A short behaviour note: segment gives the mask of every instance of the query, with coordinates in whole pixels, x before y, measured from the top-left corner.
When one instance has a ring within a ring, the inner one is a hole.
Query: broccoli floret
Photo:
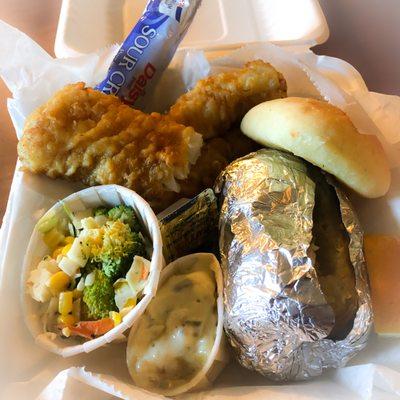
[[[102,248],[100,253],[97,257],[97,260],[101,262],[104,273],[113,281],[125,275],[129,268],[135,255],[144,256],[145,254],[145,247],[143,241],[138,233],[132,231],[128,225],[118,220],[113,222],[108,222],[105,227]]]
[[[113,221],[119,220],[124,223],[129,225],[130,228],[135,232],[140,232],[141,228],[139,221],[132,207],[124,205],[120,205],[110,209],[108,212],[108,217]]]
[[[98,207],[94,209],[93,214],[94,216],[98,216],[102,215],[107,216],[108,214],[108,209],[105,207]]]
[[[102,269],[106,275],[114,282],[119,278],[123,277],[129,269],[130,265],[129,261],[133,261],[128,257],[123,258],[111,258],[103,260]]]
[[[102,227],[85,231],[81,235],[83,250],[91,262],[100,264],[103,271],[113,282],[120,277],[124,276],[129,269],[131,263],[135,255],[141,256],[145,256],[145,246],[141,235],[137,232],[133,232],[129,225],[119,220],[114,221],[108,221]],[[90,273],[90,261],[86,268]]]
[[[106,276],[102,270],[94,269],[95,276],[93,284],[84,288],[83,293],[83,301],[85,305],[85,317],[95,320],[108,317],[110,311],[117,311],[117,309],[114,298],[114,289],[111,280]]]

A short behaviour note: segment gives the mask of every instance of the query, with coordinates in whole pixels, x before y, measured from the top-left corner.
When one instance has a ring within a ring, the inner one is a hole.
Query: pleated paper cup
[[[164,265],[164,261],[162,253],[162,240],[157,218],[148,203],[134,191],[117,185],[103,185],[82,190],[71,195],[62,200],[74,213],[82,210],[103,206],[111,207],[122,204],[133,207],[140,221],[145,233],[152,242],[151,264],[148,281],[143,291],[144,296],[138,303],[123,319],[121,323],[102,336],[81,343],[78,338],[72,337],[65,339],[52,332],[47,332],[42,321],[43,309],[43,304],[32,299],[27,289],[27,282],[31,271],[37,267],[39,261],[48,253],[48,249],[43,240],[42,235],[38,230],[36,225],[32,233],[24,261],[22,280],[22,303],[25,322],[38,345],[54,353],[67,357],[90,352],[109,343],[122,338],[123,333],[128,329],[133,326],[143,313],[155,294],[157,289],[160,273]],[[62,215],[64,212],[61,202],[57,202],[46,214]]]
[[[193,264],[200,259],[205,264],[209,265],[214,273],[217,289],[217,312],[218,316],[216,330],[215,340],[211,351],[202,369],[191,379],[186,383],[173,389],[159,393],[166,396],[176,396],[190,391],[201,390],[210,386],[220,373],[229,361],[229,354],[223,327],[224,306],[223,301],[223,278],[219,262],[213,254],[209,253],[195,253],[179,258],[171,263],[162,271],[159,286],[161,288],[164,282],[170,277],[174,275],[175,271],[184,265]],[[130,371],[130,361],[133,355],[132,344],[135,339],[138,324],[131,329],[128,340],[127,353],[128,368]]]

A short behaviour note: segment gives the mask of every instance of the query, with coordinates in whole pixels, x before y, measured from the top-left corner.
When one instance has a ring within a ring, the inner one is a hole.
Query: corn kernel
[[[65,236],[64,243],[67,244],[72,244],[75,238],[72,236],[67,236],[66,238]]]
[[[78,321],[79,321],[81,317],[81,299],[79,298],[73,302],[73,309],[72,314],[77,322]]]
[[[65,316],[72,312],[73,308],[73,292],[71,291],[65,291],[67,292],[62,292],[60,293],[59,302],[59,310],[58,308],[59,313],[63,316]]]
[[[136,296],[135,298],[131,298],[125,303],[124,308],[127,307],[134,307],[137,303],[137,301]]]
[[[120,313],[114,311],[110,311],[109,313],[109,317],[113,320],[114,324],[114,327],[120,324],[122,320],[122,317]]]
[[[72,244],[71,243],[66,245],[62,248],[61,253],[62,255],[66,255],[71,248],[72,246]]]
[[[62,335],[68,338],[69,337],[71,336],[71,330],[67,327],[66,327],[62,329]]]
[[[83,296],[83,292],[77,289],[74,289],[73,292],[73,299],[75,300],[81,298]]]
[[[51,291],[53,295],[55,295],[61,292],[66,290],[70,282],[70,278],[65,272],[61,271],[60,271],[52,275],[49,279],[47,283],[47,285]]]
[[[54,259],[58,259],[56,258],[61,254],[63,247],[64,246],[60,247],[59,247],[55,249],[52,255],[53,260]]]
[[[62,315],[58,316],[57,321],[58,323],[63,324],[69,326],[74,324],[77,322],[74,316],[70,314],[66,315]]]

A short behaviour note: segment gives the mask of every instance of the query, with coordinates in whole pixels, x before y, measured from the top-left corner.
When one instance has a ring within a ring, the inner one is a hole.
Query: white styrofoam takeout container
[[[325,42],[329,35],[327,23],[317,0],[204,0],[180,47],[221,49],[236,47],[245,43],[270,41],[282,45],[289,45],[309,47]],[[122,42],[142,14],[148,0],[63,0],[54,48],[57,57],[68,57],[88,53],[112,44]]]
[[[20,355],[7,362],[7,368],[0,367],[0,382],[32,381],[38,373],[46,377],[31,382],[29,392],[36,393],[47,384],[50,376],[54,376],[53,368],[61,369],[71,366],[69,359],[55,361],[51,353],[44,355],[39,346],[35,346],[28,330],[21,330],[22,312],[19,304],[10,305],[8,299],[12,298],[14,291],[20,287],[18,279],[31,232],[41,213],[45,211],[58,200],[82,188],[81,184],[73,184],[58,180],[52,181],[20,172],[17,165],[6,210],[0,232],[0,309],[9,315],[7,323],[6,338],[12,338],[20,353],[30,355],[26,357],[22,368]],[[182,44],[184,47],[210,48],[217,51],[235,48],[247,42],[270,41],[284,45],[307,47],[324,42],[329,34],[327,25],[317,0],[234,0],[204,0],[202,5]],[[147,0],[63,0],[55,43],[55,51],[57,58],[78,56],[111,44],[121,42],[143,11]],[[114,344],[112,352],[109,348],[100,349],[85,356],[85,366],[94,371],[102,363],[114,363],[118,366],[125,357],[125,345]],[[26,225],[26,233],[20,235],[20,224]],[[81,358],[74,358],[76,365],[80,365]],[[29,206],[23,201],[29,198]],[[21,393],[28,393],[21,387]],[[17,240],[21,246],[14,245]],[[297,18],[301,11],[302,18]],[[5,342],[2,348],[7,349]]]
[[[110,398],[104,392],[114,394],[112,376],[94,377],[90,371],[101,372],[101,366],[125,369],[125,345],[114,344],[91,353],[77,356],[71,359],[62,359],[35,346],[28,331],[21,328],[23,321],[20,306],[14,301],[19,281],[22,261],[31,232],[41,212],[46,210],[52,203],[81,188],[78,184],[15,172],[6,213],[0,234],[0,315],[6,316],[6,322],[1,327],[0,353],[6,354],[7,367],[2,370],[0,361],[0,398],[4,382],[8,383],[7,392],[8,398],[29,399],[36,397],[53,378],[52,382],[39,399]],[[236,48],[247,42],[262,41],[272,41],[305,55],[310,47],[325,40],[328,36],[328,29],[317,0],[203,0],[203,7],[197,16],[203,22],[194,23],[182,45],[207,49],[207,55]],[[376,350],[372,359],[371,352],[360,354],[361,366],[356,365],[337,371],[336,375],[302,384],[265,386],[265,378],[236,367],[228,366],[215,389],[210,393],[209,397],[225,399],[240,396],[244,399],[260,398],[266,391],[275,399],[299,398],[316,400],[321,398],[321,392],[326,399],[370,399],[375,390],[382,389],[387,394],[388,388],[394,381],[400,355],[400,346],[393,351],[394,343],[390,341],[378,342],[372,337]],[[146,0],[63,0],[63,4],[55,48],[59,57],[78,55],[110,43],[121,41],[125,32],[130,31],[133,16],[141,14]],[[347,88],[353,87],[359,75],[354,69],[343,61],[330,59],[328,63],[332,68],[326,71],[338,85]],[[125,385],[117,395],[122,398],[155,399],[154,395],[134,392],[132,387]],[[376,363],[383,364],[393,378],[390,382],[379,379],[379,374],[385,370],[376,368]],[[86,75],[86,80],[90,85],[97,81]],[[86,366],[88,371],[70,366]],[[60,69],[59,77],[63,83],[63,71]],[[400,385],[390,389],[400,392]],[[208,40],[196,40],[205,36]],[[207,13],[214,13],[211,19]],[[366,393],[361,398],[358,393]],[[385,400],[393,397],[386,395]],[[236,387],[229,387],[234,382]]]

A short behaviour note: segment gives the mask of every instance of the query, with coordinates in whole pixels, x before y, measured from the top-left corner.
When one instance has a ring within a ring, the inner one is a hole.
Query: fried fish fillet
[[[180,197],[185,197],[189,198],[193,197],[203,190],[214,186],[215,180],[223,169],[235,159],[241,157],[259,149],[260,145],[247,137],[238,128],[227,132],[224,136],[206,140],[201,150],[201,154],[196,163],[191,169],[188,178],[181,182],[181,186]]]
[[[18,152],[24,170],[47,175],[52,178],[61,177],[91,185],[114,183],[133,189],[147,199],[156,210],[161,210],[179,198],[194,196],[204,188],[212,186],[217,175],[234,159],[256,149],[256,145],[238,131],[230,131],[250,108],[263,101],[286,96],[286,83],[282,75],[268,63],[258,60],[248,63],[241,69],[212,76],[198,82],[193,90],[180,97],[166,117],[154,112],[149,115],[125,105],[117,98],[85,87],[84,83],[68,85],[57,93],[45,104],[36,110],[27,120],[22,138],[18,145]],[[202,134],[206,141],[200,154],[203,141],[201,135],[195,132]]]
[[[247,62],[244,67],[238,70],[218,74],[199,81],[192,90],[178,98],[177,102],[170,108],[169,115],[172,119],[186,126],[191,126],[205,138],[220,136],[227,131],[247,113],[251,108],[260,103],[269,100],[286,97],[286,82],[282,75],[269,64],[260,60]]]
[[[202,144],[202,137],[191,127],[185,127],[158,113],[145,114],[124,104],[116,97],[85,87],[84,83],[70,84],[60,90],[46,103],[40,107],[27,119],[22,137],[18,145],[18,153],[24,170],[47,175],[52,178],[61,177],[91,185],[113,183],[123,185],[136,191],[149,201],[155,208],[160,209],[167,205],[176,197],[175,193],[179,191],[179,181],[188,177],[191,165],[196,163]]]

